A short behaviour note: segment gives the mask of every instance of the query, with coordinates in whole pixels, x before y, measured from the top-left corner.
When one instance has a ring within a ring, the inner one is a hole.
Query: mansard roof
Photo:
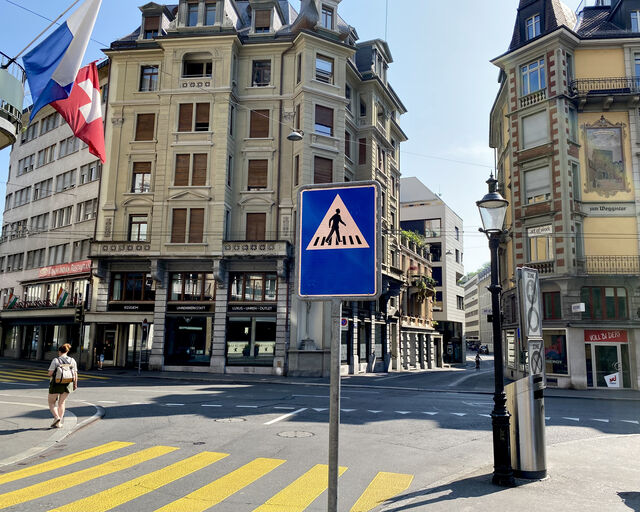
[[[540,14],[542,24],[540,37],[553,31],[562,26],[564,26],[573,31],[576,24],[576,17],[573,11],[560,0],[520,0],[515,26],[511,43],[509,47],[510,52],[528,43],[525,33],[526,28],[525,25],[526,19],[536,14]]]

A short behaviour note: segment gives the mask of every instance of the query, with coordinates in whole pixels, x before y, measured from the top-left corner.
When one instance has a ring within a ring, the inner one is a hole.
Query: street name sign
[[[380,185],[375,181],[303,186],[299,192],[298,215],[297,293],[302,299],[311,300],[351,299],[362,300],[375,300],[380,294],[381,271],[380,266],[380,221],[379,217]]]

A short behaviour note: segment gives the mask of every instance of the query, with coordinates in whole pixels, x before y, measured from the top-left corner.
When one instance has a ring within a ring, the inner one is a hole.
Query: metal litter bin
[[[507,408],[511,415],[510,422],[510,430],[511,462],[515,477],[527,479],[541,479],[547,476],[545,430],[544,393],[545,385],[543,375],[534,375],[519,380],[504,386],[507,397]]]

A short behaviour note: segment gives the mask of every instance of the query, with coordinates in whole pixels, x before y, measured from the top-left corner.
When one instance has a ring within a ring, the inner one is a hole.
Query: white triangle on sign
[[[369,248],[369,245],[361,232],[338,193],[305,250],[351,249],[362,248]]]

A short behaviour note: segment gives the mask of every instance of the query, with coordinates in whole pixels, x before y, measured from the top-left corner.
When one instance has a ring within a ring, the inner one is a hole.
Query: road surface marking
[[[319,412],[323,412],[328,410],[328,408],[313,408],[314,411]]]
[[[432,412],[428,411],[430,412],[423,412],[423,414],[426,414],[431,416],[436,415],[439,413],[437,412]]]
[[[315,395],[299,394],[290,395],[293,397],[304,397],[323,398],[327,399],[330,397],[327,395]],[[341,396],[341,399],[351,399],[351,397],[345,396]]]
[[[477,414],[483,417],[491,418],[491,415],[489,414],[483,414],[479,413]]]
[[[20,380],[22,381],[39,382],[45,379],[32,376],[28,376],[17,375],[13,372],[0,371],[0,375],[3,379]]]
[[[593,421],[596,421],[605,423],[609,423],[610,420],[608,419],[602,419],[592,418]]]
[[[620,420],[623,422],[635,424],[639,424],[639,421],[635,420]]]
[[[235,493],[272,471],[285,462],[285,460],[277,459],[258,458],[251,462],[179,499],[167,504],[154,512],[202,512],[216,505]]]
[[[20,489],[0,495],[0,509],[13,506],[50,495],[76,486],[97,478],[123,470],[174,451],[179,448],[163,446],[156,446],[101,464],[82,470],[71,473]]]
[[[0,484],[3,484],[50,471],[92,458],[107,453],[135,444],[130,442],[115,442],[108,443],[86,450],[78,452],[26,468],[0,475]]]
[[[403,415],[409,414],[412,411],[393,411],[396,413]]]
[[[163,405],[170,406],[183,406],[186,404],[182,403],[167,403]]]
[[[256,405],[236,405],[236,408],[258,408],[258,406]]]
[[[208,466],[228,456],[229,454],[204,451],[188,458],[165,467],[93,495],[51,510],[48,512],[105,512],[146,494]]]
[[[545,420],[547,420],[547,421],[551,419],[551,417],[546,417],[545,415]]]
[[[406,490],[410,485],[413,479],[413,475],[393,473],[379,472],[366,489],[352,508],[350,512],[368,512],[381,505],[386,501]]]
[[[115,401],[101,400],[102,401],[97,401],[97,403],[116,404],[119,402]]]
[[[295,407],[276,406],[275,406],[274,409],[281,410],[295,410]]]
[[[461,417],[468,415],[466,414],[468,413],[460,413],[454,412],[450,414],[455,415]]]
[[[302,512],[328,488],[328,466],[319,464],[315,466],[259,507],[252,512]],[[338,473],[340,477],[348,468],[345,467],[339,467]]]
[[[403,376],[405,375],[394,375],[396,376],[391,376],[380,378],[378,378],[374,381],[376,382],[388,380],[395,379]]]
[[[341,407],[340,411],[343,412],[353,412],[357,410],[355,409],[342,409]]]
[[[579,418],[573,417],[562,417],[562,418],[567,420],[579,422],[580,420]]]
[[[367,411],[375,414],[377,414],[383,412],[380,410],[369,410]]]
[[[200,406],[205,407],[222,407],[222,405],[218,404],[203,404]]]
[[[268,422],[264,423],[264,425],[271,425],[283,420],[284,420],[292,416],[301,412],[305,411],[307,408],[302,408],[297,410],[283,415]]]
[[[469,374],[463,376],[448,384],[448,387],[451,387],[456,386],[461,383],[475,376],[486,373],[492,372],[495,370],[491,369],[487,369],[485,370],[473,370],[473,372]]]

